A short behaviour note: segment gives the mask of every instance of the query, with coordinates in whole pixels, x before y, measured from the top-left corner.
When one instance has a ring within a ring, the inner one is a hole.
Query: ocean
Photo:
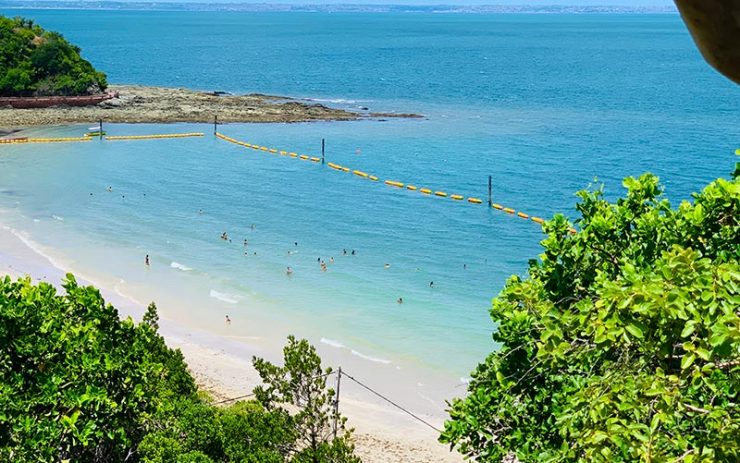
[[[422,114],[424,118],[288,124],[229,124],[218,127],[223,134],[251,143],[319,156],[322,137],[326,142],[326,160],[396,181],[486,200],[490,174],[495,202],[543,219],[560,212],[575,220],[575,191],[603,183],[608,199],[623,195],[622,178],[649,171],[659,175],[673,204],[734,169],[734,150],[740,145],[740,92],[703,62],[678,15],[556,15],[180,12],[40,10],[5,10],[4,15],[22,15],[64,35],[112,82],[291,96],[349,109]],[[156,299],[164,317],[217,334],[259,342],[278,350],[287,332],[306,337],[324,349],[337,350],[380,370],[413,372],[412,376],[458,386],[493,348],[490,303],[510,275],[525,275],[529,260],[538,256],[543,235],[538,224],[487,207],[401,190],[310,162],[256,152],[214,138],[209,124],[106,125],[109,135],[203,131],[206,137],[190,139],[0,146],[0,220],[60,263],[144,304]],[[26,134],[81,136],[86,125],[29,129]]]

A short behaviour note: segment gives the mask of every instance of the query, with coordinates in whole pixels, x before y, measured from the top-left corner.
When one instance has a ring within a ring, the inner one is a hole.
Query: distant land
[[[299,12],[374,13],[493,13],[504,14],[508,13],[545,14],[631,14],[678,13],[674,5],[654,6],[631,6],[575,5],[571,6],[561,5],[475,5],[465,6],[461,5],[359,4],[335,4],[241,3],[221,2],[211,3],[164,1],[159,2],[93,1],[78,0],[74,1],[32,0],[0,0],[0,8],[9,9],[74,9],[97,10],[137,10],[160,11],[234,11],[257,12]]]

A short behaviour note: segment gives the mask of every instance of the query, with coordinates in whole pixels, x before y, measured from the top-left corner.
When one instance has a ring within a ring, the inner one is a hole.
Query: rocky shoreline
[[[242,122],[259,123],[329,121],[348,121],[369,118],[419,118],[424,116],[413,114],[381,113],[371,112],[365,108],[355,111],[333,108],[292,98],[257,94],[243,95],[231,95],[220,92],[203,92],[186,89],[127,85],[110,85],[109,91],[118,93],[118,97],[104,101],[96,105],[75,107],[67,106],[27,109],[0,108],[0,131],[6,132],[13,128],[33,126],[75,123],[93,123],[101,119],[110,123],[159,123],[182,122],[201,123],[212,122],[217,115],[219,122]]]

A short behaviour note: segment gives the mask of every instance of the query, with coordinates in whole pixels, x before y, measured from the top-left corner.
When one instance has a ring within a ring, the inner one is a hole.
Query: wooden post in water
[[[488,204],[489,208],[492,207],[492,176],[489,175],[488,180]]]
[[[326,139],[322,138],[321,149],[321,154],[322,154],[321,158],[322,166],[325,162],[325,140]]]
[[[103,138],[103,122],[101,118],[99,121],[99,139],[102,140]]]
[[[218,123],[217,119],[217,115],[214,115],[214,135],[218,134],[217,133],[217,127]]]
[[[339,413],[339,402],[340,384],[342,372],[341,365],[337,370],[336,385],[334,405],[333,430],[333,438],[336,439],[338,430],[337,426],[337,422]]]

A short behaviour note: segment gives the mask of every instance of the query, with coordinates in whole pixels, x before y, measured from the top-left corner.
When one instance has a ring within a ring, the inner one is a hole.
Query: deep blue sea
[[[624,194],[620,179],[650,171],[659,175],[675,204],[715,178],[730,175],[740,143],[740,89],[705,65],[678,15],[536,15],[267,13],[13,10],[1,13],[29,17],[80,45],[84,55],[113,82],[293,96],[347,108],[368,107],[372,111],[421,113],[425,118],[300,124],[232,124],[219,127],[224,134],[252,143],[315,155],[326,138],[327,161],[417,186],[486,199],[488,175],[493,177],[493,201],[546,219],[559,212],[575,218],[575,191],[601,182],[612,199]],[[543,236],[537,224],[486,207],[403,191],[309,162],[251,151],[214,138],[209,124],[107,125],[111,135],[201,131],[208,135],[198,139],[0,147],[0,222],[23,232],[72,268],[114,284],[119,291],[159,301],[163,314],[220,334],[226,312],[235,321],[229,329],[254,339],[273,329],[309,337],[314,343],[340,348],[380,367],[429,370],[458,382],[495,347],[489,337],[495,328],[487,313],[492,300],[511,274],[525,275],[528,260],[537,257]],[[78,137],[88,125],[29,130]],[[144,254],[151,255],[152,268],[143,268]],[[326,260],[329,270],[322,272],[316,259]],[[233,242],[218,239],[225,230]]]

